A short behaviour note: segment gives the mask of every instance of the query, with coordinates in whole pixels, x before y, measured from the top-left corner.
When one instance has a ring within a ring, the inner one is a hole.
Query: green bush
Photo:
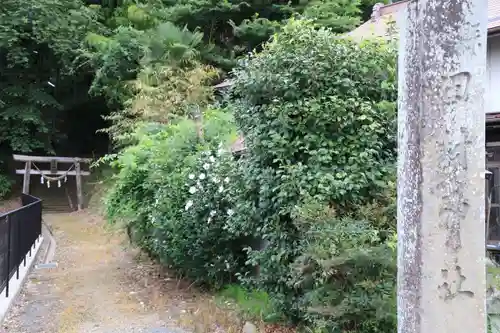
[[[307,290],[290,282],[297,278],[289,266],[304,255],[305,235],[297,226],[292,215],[296,208],[309,201],[323,203],[334,208],[339,222],[349,217],[355,221],[369,210],[392,184],[396,154],[396,88],[395,72],[396,53],[392,46],[379,41],[359,44],[334,34],[326,29],[316,29],[310,21],[293,20],[258,54],[252,54],[234,73],[235,79],[232,94],[232,103],[237,121],[244,135],[248,153],[240,163],[239,171],[243,190],[236,193],[235,215],[229,220],[229,227],[235,233],[265,239],[265,249],[248,248],[250,265],[259,266],[258,277],[244,276],[241,280],[268,291],[280,308],[292,318],[303,321],[308,303],[304,301]],[[373,217],[373,229],[379,232],[394,226],[394,219],[384,219],[385,212]],[[391,213],[391,199],[384,201],[386,213]],[[387,237],[386,231],[379,241]],[[355,278],[362,279],[361,273]]]
[[[233,213],[233,205],[232,198],[227,189],[232,180],[230,176],[233,165],[233,158],[230,152],[221,149],[217,150],[205,150],[198,154],[192,166],[186,166],[176,189],[171,186],[161,186],[155,195],[156,201],[151,218],[152,223],[156,226],[155,231],[155,239],[157,243],[155,250],[168,265],[186,276],[219,288],[225,283],[233,281],[236,275],[245,267],[246,255],[243,250],[245,242],[244,237],[236,237],[226,229],[226,221]]]
[[[12,181],[10,178],[4,175],[0,174],[0,199],[2,199],[6,197],[11,191],[13,182]]]
[[[118,169],[116,181],[107,198],[107,216],[111,222],[123,220],[131,227],[134,241],[165,265],[198,282],[217,287],[233,282],[236,275],[245,289],[262,291],[256,301],[245,293],[244,300],[249,312],[282,314],[319,332],[346,332],[373,333],[393,331],[395,326],[395,271],[394,250],[395,208],[394,176],[396,119],[395,52],[391,45],[375,42],[356,44],[325,29],[316,29],[311,21],[292,21],[258,54],[254,54],[234,72],[235,80],[229,105],[244,136],[248,152],[241,160],[235,162],[226,147],[236,137],[236,128],[229,112],[211,111],[204,114],[203,141],[199,137],[200,129],[188,117],[165,126],[147,122],[135,135],[134,145],[122,150],[114,164]]]
[[[301,254],[290,267],[292,271],[292,278],[288,283],[291,288],[303,290],[303,295],[297,300],[304,312],[302,316],[306,322],[320,332],[356,332],[377,333],[396,332],[396,253],[393,238],[388,238],[384,241],[379,232],[373,225],[373,221],[348,218],[338,218],[334,210],[329,207],[316,204],[308,204],[296,209],[294,216],[294,223],[303,236],[299,244]]]
[[[137,132],[137,144],[123,150],[113,164],[119,169],[113,186],[106,197],[107,217],[112,222],[123,220],[131,228],[134,242],[165,265],[175,269],[179,274],[205,284],[217,287],[232,280],[236,273],[240,273],[244,265],[246,256],[243,249],[245,243],[242,238],[236,237],[225,228],[226,217],[231,214],[232,201],[226,189],[229,185],[233,160],[231,154],[227,150],[227,145],[236,138],[236,130],[230,114],[223,111],[214,110],[205,112],[203,126],[203,141],[198,137],[199,129],[194,121],[186,118],[174,124],[164,125],[149,124]]]
[[[235,284],[225,286],[218,295],[219,304],[224,307],[228,303],[232,305],[235,303],[236,309],[244,319],[268,322],[276,322],[284,319],[283,318],[282,314],[278,313],[274,307],[269,295],[265,291],[248,289],[236,284]]]
[[[271,189],[279,179],[278,189],[287,191],[289,199],[307,193],[321,199],[333,200],[338,204],[359,202],[386,186],[379,181],[394,170],[386,167],[396,159],[396,93],[395,66],[396,54],[391,46],[375,42],[360,45],[347,39],[336,36],[326,29],[315,30],[307,21],[292,21],[261,53],[252,55],[244,66],[235,71],[234,94],[237,100],[234,104],[236,118],[244,134],[253,162],[261,169],[268,168]]]

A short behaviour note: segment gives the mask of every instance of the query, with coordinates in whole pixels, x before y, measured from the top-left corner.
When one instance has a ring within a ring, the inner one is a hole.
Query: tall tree
[[[3,0],[0,4],[0,115],[0,147],[3,152],[31,152],[35,150],[51,151],[53,142],[57,140],[57,113],[64,109],[63,100],[68,91],[64,90],[73,87],[68,83],[70,75],[74,74],[74,61],[78,56],[79,45],[89,30],[99,30],[94,12],[77,0],[60,1],[56,0]]]
[[[171,22],[180,27],[186,27],[192,31],[197,30],[203,34],[206,47],[202,51],[203,58],[208,62],[229,71],[235,64],[236,58],[258,47],[281,28],[285,20],[294,15],[300,14],[315,21],[318,25],[328,27],[339,33],[349,31],[361,22],[368,8],[370,12],[375,0],[305,0],[280,1],[207,0],[142,0],[137,3],[125,0],[112,3],[114,13],[110,16],[110,4],[103,5],[103,10],[108,16],[107,23],[112,28],[127,26],[143,30],[161,22]]]

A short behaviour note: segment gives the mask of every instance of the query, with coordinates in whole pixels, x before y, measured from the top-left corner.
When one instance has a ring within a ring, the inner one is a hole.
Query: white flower
[[[199,180],[200,179],[202,180],[206,178],[206,175],[203,173],[202,172],[199,176]]]
[[[192,194],[196,193],[197,191],[196,187],[192,186],[189,188],[189,193]]]
[[[212,217],[216,215],[216,211],[214,210],[213,209],[210,213],[211,218]]]
[[[212,177],[213,184],[214,183],[216,184],[219,183],[219,179],[216,177]]]
[[[229,183],[229,179],[230,181],[229,177],[226,177],[224,180],[225,183]]]
[[[221,185],[218,190],[219,193],[222,193],[224,189],[222,185]]]
[[[195,175],[193,174],[189,174],[188,178],[191,180],[193,180],[195,177]]]
[[[232,216],[234,213],[235,212],[231,209],[228,209],[227,212],[228,216]]]
[[[185,206],[185,210],[187,211],[193,204],[193,201],[191,200],[187,201],[187,202]]]
[[[211,167],[210,166],[208,163],[204,163],[206,164],[203,164],[203,168],[206,170],[207,170]]]
[[[209,157],[210,162],[214,163],[215,162],[215,158],[212,156]]]
[[[209,217],[207,220],[208,225],[211,221],[213,219],[211,218],[213,217]]]
[[[219,150],[218,148],[217,155],[220,156],[224,153],[224,151],[221,147]]]

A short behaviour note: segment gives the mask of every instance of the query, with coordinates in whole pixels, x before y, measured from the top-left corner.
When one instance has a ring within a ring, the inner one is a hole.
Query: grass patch
[[[276,311],[269,296],[266,292],[258,290],[249,290],[237,285],[229,285],[219,292],[216,298],[218,304],[222,307],[229,307],[238,311],[240,316],[241,316],[246,320],[256,320],[267,323],[277,323],[283,321],[283,316]]]

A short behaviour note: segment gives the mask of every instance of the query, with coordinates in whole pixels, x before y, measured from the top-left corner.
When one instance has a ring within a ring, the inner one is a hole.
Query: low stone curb
[[[42,229],[42,234],[45,240],[46,238],[48,242],[49,242],[47,248],[40,261],[38,262],[45,264],[52,262],[52,261],[54,257],[56,248],[56,242],[51,229],[49,225],[47,225],[43,220]]]
[[[28,252],[26,256],[26,265],[21,264],[19,268],[19,279],[17,279],[15,274],[12,278],[9,283],[9,297],[5,297],[5,290],[0,295],[0,324],[2,323],[11,307],[22,289],[27,278],[43,244],[46,244],[47,240],[41,235],[37,241],[35,241],[35,249],[31,253],[31,257]]]
[[[55,254],[56,242],[51,229],[44,221],[42,227],[42,235],[36,243],[35,249],[32,252],[32,256],[26,255],[26,266],[21,265],[19,269],[19,280],[15,276],[11,279],[10,284],[9,297],[6,299],[4,291],[0,295],[0,324],[3,322],[12,305],[13,305],[24,285],[29,274],[35,263],[46,264],[52,262]],[[41,249],[45,250],[40,251]]]

